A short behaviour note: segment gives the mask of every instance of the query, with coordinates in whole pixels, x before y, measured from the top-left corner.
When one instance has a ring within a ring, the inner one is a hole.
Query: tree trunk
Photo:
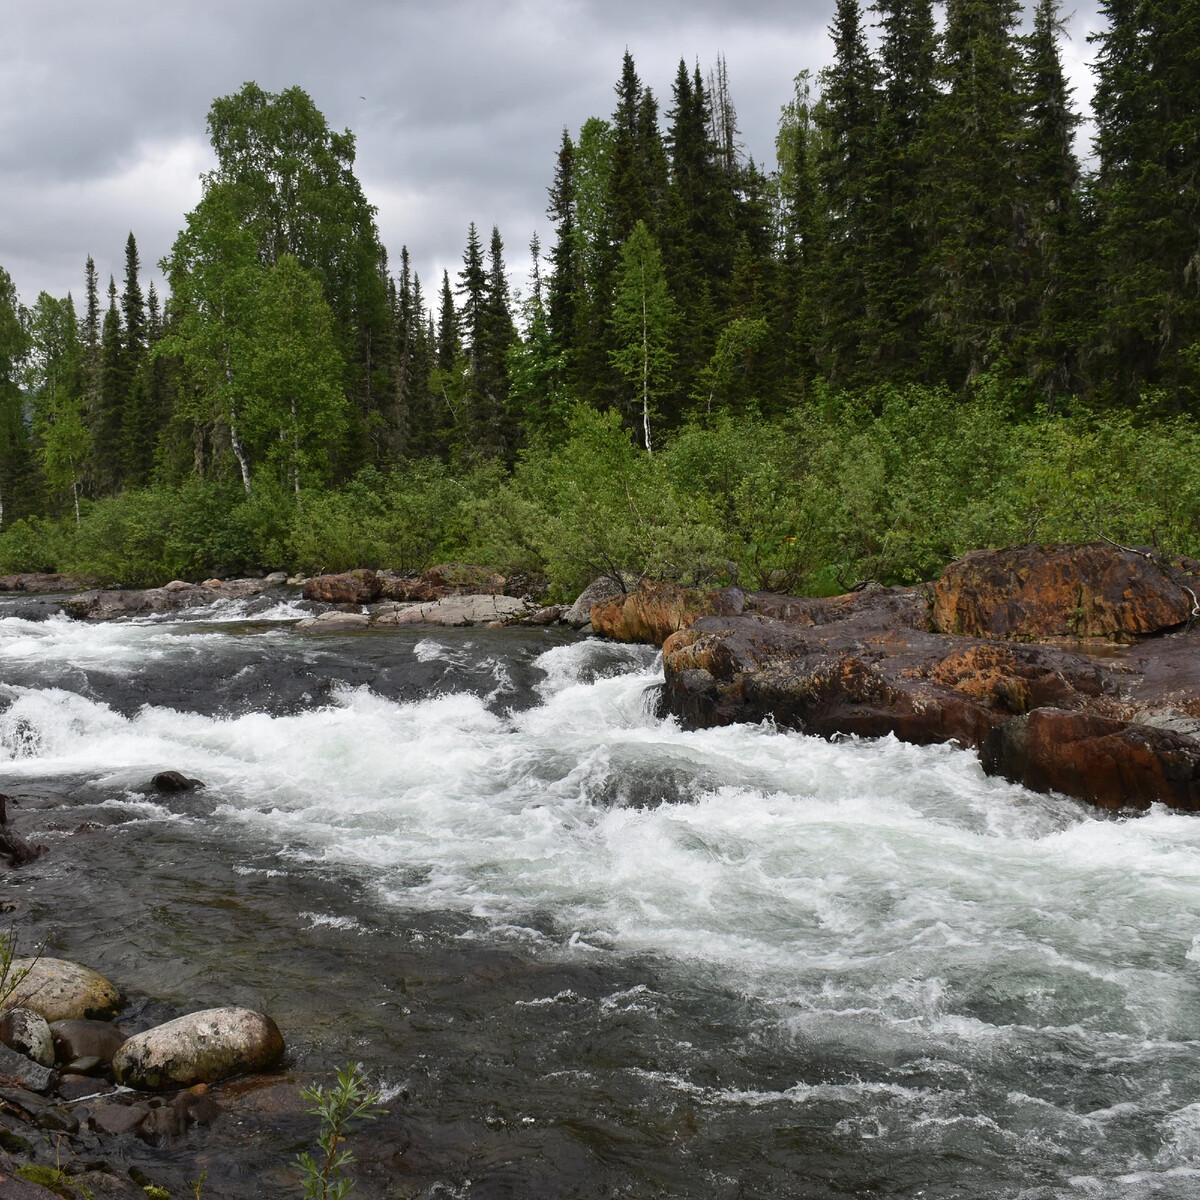
[[[648,455],[652,454],[649,412],[649,351],[648,318],[646,294],[646,289],[643,285],[642,294],[643,340],[643,422],[645,446]]]

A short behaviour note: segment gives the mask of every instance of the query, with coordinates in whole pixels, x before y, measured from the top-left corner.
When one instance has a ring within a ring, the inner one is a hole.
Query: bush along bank
[[[850,396],[815,390],[806,403],[779,419],[718,415],[683,426],[652,455],[636,444],[616,413],[577,406],[562,436],[527,447],[510,470],[497,462],[456,468],[432,459],[388,473],[367,467],[340,489],[296,495],[264,484],[248,499],[236,479],[201,479],[131,491],[80,507],[80,513],[18,521],[0,532],[0,575],[53,571],[107,586],[141,587],[275,571],[308,575],[365,568],[417,573],[443,561],[486,562],[546,604],[569,600],[599,574],[644,576],[686,585],[734,584],[744,588],[813,595],[833,595],[871,578],[889,586],[936,578],[947,563],[974,549],[1032,542],[1113,541],[1200,556],[1200,433],[1191,418],[1158,416],[1153,410],[1067,416],[1028,412],[998,384],[983,380],[968,399],[924,387],[888,387]]]

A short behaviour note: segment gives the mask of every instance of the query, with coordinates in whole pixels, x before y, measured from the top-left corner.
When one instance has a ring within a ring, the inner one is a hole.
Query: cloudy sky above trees
[[[500,227],[515,280],[522,281],[535,228],[547,243],[546,194],[563,125],[575,132],[588,116],[610,116],[623,52],[628,47],[665,113],[679,57],[706,71],[724,53],[746,152],[770,167],[776,123],[799,70],[818,71],[829,59],[830,0],[581,0],[181,0],[167,4],[145,0],[9,0],[0,48],[0,259],[27,304],[42,290],[81,297],[85,257],[93,254],[102,277],[122,274],[124,241],[132,228],[149,275],[200,196],[199,175],[213,165],[204,122],[211,100],[252,79],[271,92],[298,83],[337,129],[349,127],[357,136],[357,170],[394,263],[406,243],[430,295],[444,267],[458,269],[468,222]],[[1066,14],[1064,58],[1082,105],[1091,95],[1089,34],[1100,25],[1091,0]]]

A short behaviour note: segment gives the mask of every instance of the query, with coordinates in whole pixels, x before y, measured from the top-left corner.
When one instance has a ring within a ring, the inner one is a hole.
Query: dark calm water
[[[984,777],[971,754],[886,741],[830,744],[757,726],[689,734],[654,716],[655,653],[554,631],[398,630],[320,637],[292,631],[299,609],[272,601],[207,610],[187,618],[85,626],[0,599],[0,790],[18,796],[17,827],[50,845],[48,857],[3,879],[25,935],[108,974],[129,996],[132,1027],[211,1004],[242,1003],[273,1014],[291,1048],[284,1080],[228,1100],[235,1114],[166,1148],[128,1147],[129,1160],[175,1183],[208,1168],[207,1197],[299,1195],[289,1163],[312,1139],[294,1082],[359,1059],[388,1097],[389,1116],[355,1136],[362,1197],[868,1197],[1177,1198],[1200,1196],[1200,823],[1165,811],[1119,820]],[[146,791],[150,775],[168,767],[205,779],[205,791],[167,798]]]

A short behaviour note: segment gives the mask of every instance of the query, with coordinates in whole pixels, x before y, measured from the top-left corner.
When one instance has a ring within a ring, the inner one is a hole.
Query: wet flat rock
[[[663,643],[665,683],[661,706],[693,728],[767,719],[816,735],[894,736],[919,745],[953,740],[981,751],[985,768],[1037,790],[1055,790],[1110,808],[1161,804],[1200,811],[1200,630],[1189,625],[1197,579],[1190,571],[1105,544],[1086,547],[1023,547],[1016,551],[980,552],[952,565],[937,585],[912,588],[873,588],[829,600],[780,597],[728,589],[705,593],[644,583],[634,592],[592,607],[593,628],[618,639]],[[1044,607],[1039,604],[1038,580],[1058,580],[1046,589]],[[1063,636],[1078,628],[1102,631],[1103,636]]]
[[[70,616],[80,620],[103,621],[186,609],[215,603],[220,600],[239,599],[256,596],[281,582],[279,576],[270,576],[264,579],[210,580],[200,585],[176,580],[160,588],[92,590],[65,599],[61,607]]]

